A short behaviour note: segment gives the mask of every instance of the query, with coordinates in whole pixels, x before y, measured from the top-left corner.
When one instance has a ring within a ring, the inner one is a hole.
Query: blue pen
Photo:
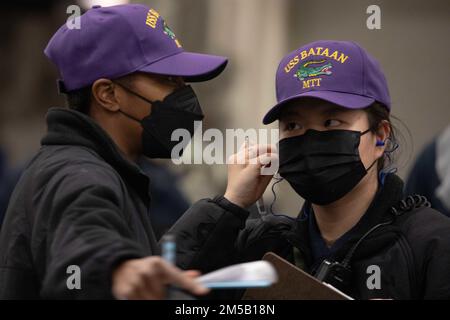
[[[176,264],[176,240],[175,235],[171,234],[167,234],[162,237],[161,241],[162,247],[162,257],[168,262],[174,265]]]
[[[161,242],[162,258],[164,259],[171,264],[175,265],[176,263],[176,240],[175,235],[171,234],[166,234],[161,238]],[[171,300],[175,299],[174,294],[174,288],[173,286],[169,286],[167,290],[167,292],[166,299]]]

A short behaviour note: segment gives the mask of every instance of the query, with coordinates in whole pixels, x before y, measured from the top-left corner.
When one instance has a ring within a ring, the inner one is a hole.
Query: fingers
[[[268,154],[277,153],[277,149],[275,145],[271,144],[260,144],[256,145],[257,144],[250,146],[248,151],[249,151],[249,159],[256,158],[261,155],[266,154]]]
[[[154,264],[155,268],[161,272],[160,279],[166,284],[171,284],[195,294],[198,295],[206,294],[209,290],[201,285],[196,281],[192,277],[186,276],[185,272],[172,265],[164,260],[158,257],[150,257],[155,259]]]
[[[271,164],[273,162],[277,162],[278,160],[278,154],[276,153],[266,153],[259,155],[257,158],[257,163],[262,166],[267,166]]]
[[[267,153],[262,153],[253,158],[251,158],[249,164],[255,166],[256,168],[265,167],[269,167],[273,166],[276,167],[274,173],[273,171],[272,176],[276,171],[278,168],[279,159],[278,157],[278,153],[277,153],[265,152]]]
[[[173,285],[186,290],[196,295],[206,294],[209,290],[198,283],[196,280],[200,273],[194,270],[183,271],[168,263],[160,257],[153,256],[145,258],[129,260],[123,263],[114,271],[112,292],[115,297],[122,300],[135,299],[165,299],[168,285]]]
[[[171,283],[196,295],[203,295],[209,292],[209,289],[205,288],[199,283],[191,276],[186,276],[186,274],[177,268],[169,265],[170,267],[164,270],[166,271]]]
[[[249,162],[250,155],[249,152],[250,145],[249,144],[249,140],[246,138],[244,143],[242,144],[237,153],[230,156],[229,159],[228,163],[231,164],[245,164]]]
[[[163,286],[158,287],[151,283],[148,278],[143,277],[143,278],[136,279],[132,282],[123,284],[123,286],[115,290],[114,295],[118,300],[147,300],[164,299],[165,295],[165,287]]]
[[[247,142],[245,142],[237,153],[229,157],[228,164],[254,164],[258,163],[258,157],[264,154],[277,154],[277,149],[275,145],[265,144],[259,144],[261,145],[254,144],[250,144]]]
[[[273,153],[267,154],[268,153],[264,154],[263,154],[258,157],[258,163],[260,166],[260,174],[261,176],[265,176],[264,179],[268,179],[270,182],[270,180],[274,174],[278,171],[279,165],[279,157],[277,153]]]
[[[145,278],[146,285],[145,290],[141,290],[140,293],[142,298],[140,299],[151,300],[161,300],[166,298],[167,288],[167,286],[157,281],[157,279]]]
[[[187,277],[194,278],[198,277],[202,274],[199,271],[195,270],[188,270],[183,272]]]

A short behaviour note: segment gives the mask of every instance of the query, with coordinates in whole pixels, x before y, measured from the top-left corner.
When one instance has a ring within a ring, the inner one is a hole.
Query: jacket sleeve
[[[423,299],[443,299],[450,300],[450,219],[441,213],[429,208],[425,208],[408,220],[409,229],[407,233],[415,258],[420,281],[421,293]]]
[[[450,300],[450,219],[443,216],[448,221],[437,226],[432,240],[428,244],[427,249],[427,253],[425,254],[426,260],[425,288],[424,299],[441,299]]]
[[[203,199],[194,204],[177,222],[168,232],[175,234],[177,239],[177,265],[183,269],[197,269],[205,273],[235,263],[237,255],[236,244],[236,240],[240,232],[245,226],[245,222],[249,214],[247,210],[235,205],[224,198],[220,196],[213,199]]]
[[[45,211],[38,214],[47,215],[47,251],[46,264],[41,291],[42,298],[71,299],[103,299],[113,298],[111,291],[111,275],[114,267],[120,262],[127,259],[141,257],[145,255],[144,249],[136,242],[132,240],[132,232],[128,226],[122,209],[123,205],[123,197],[120,191],[120,183],[114,173],[104,168],[92,165],[85,165],[78,170],[73,170],[53,183],[51,188],[46,191],[48,194],[43,201],[48,203]],[[70,276],[76,274],[69,267],[72,266],[79,267],[81,289],[69,289],[68,283],[75,280]]]

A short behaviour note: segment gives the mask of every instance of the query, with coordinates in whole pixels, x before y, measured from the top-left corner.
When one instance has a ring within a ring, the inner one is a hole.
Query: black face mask
[[[149,103],[152,105],[151,114],[141,120],[134,117],[121,111],[120,112],[130,118],[141,123],[143,130],[142,140],[143,154],[148,157],[166,159],[171,158],[172,149],[180,142],[171,140],[173,131],[177,129],[184,129],[188,131],[191,138],[195,130],[194,121],[201,121],[204,117],[202,110],[196,95],[192,88],[189,86],[182,87],[165,97],[163,101],[151,101],[120,84],[118,84],[132,94]],[[184,150],[183,147],[179,154],[173,156],[181,157]]]
[[[279,140],[279,157],[280,161],[279,174],[288,181],[294,190],[302,197],[309,202],[320,205],[329,204],[341,198],[353,189],[361,180],[376,162],[376,159],[367,170],[361,161],[358,148],[360,143],[360,137],[369,131],[362,132],[346,130],[335,130],[325,131],[307,130],[305,134]]]

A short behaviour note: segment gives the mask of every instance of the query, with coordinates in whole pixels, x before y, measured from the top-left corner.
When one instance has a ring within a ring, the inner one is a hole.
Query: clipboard
[[[313,277],[289,262],[274,253],[270,252],[264,255],[263,259],[271,263],[275,268],[278,274],[278,282],[267,288],[250,288],[245,291],[242,300],[353,300],[352,298],[332,286],[322,282]]]

